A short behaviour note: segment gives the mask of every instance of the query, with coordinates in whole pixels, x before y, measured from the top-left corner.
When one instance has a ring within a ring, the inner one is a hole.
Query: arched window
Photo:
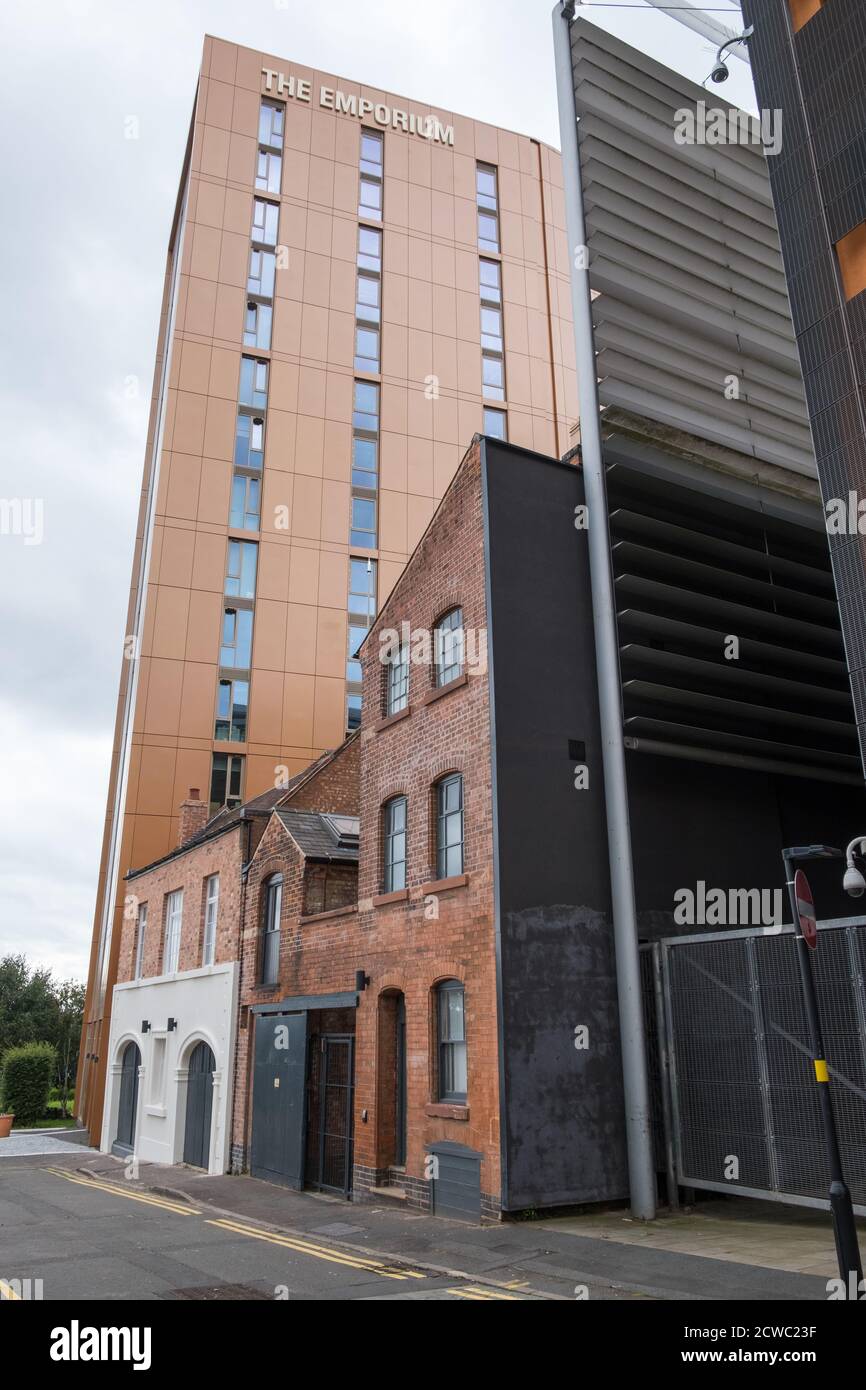
[[[464,988],[460,980],[450,979],[440,983],[436,990],[438,1053],[438,1097],[439,1101],[463,1103],[467,1099],[467,1054],[465,1028]]]
[[[464,868],[464,841],[463,776],[457,772],[441,779],[435,786],[436,808],[436,879],[444,879],[461,875]]]
[[[278,982],[279,975],[280,920],[283,880],[282,875],[276,874],[267,880],[265,887],[262,932],[261,968],[260,976],[262,984],[273,984]]]
[[[434,636],[435,682],[437,687],[443,686],[458,678],[463,673],[464,653],[463,608],[456,607],[441,617],[436,625]]]
[[[405,796],[397,796],[386,802],[383,808],[383,892],[388,893],[400,891],[406,888],[407,828],[407,800]]]

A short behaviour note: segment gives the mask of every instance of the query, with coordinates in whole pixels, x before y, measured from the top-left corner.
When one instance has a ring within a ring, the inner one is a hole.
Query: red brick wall
[[[118,982],[133,979],[139,904],[146,903],[148,908],[141,976],[150,977],[161,973],[167,895],[179,889],[184,890],[178,970],[187,971],[202,965],[206,880],[211,874],[220,874],[215,963],[221,963],[237,960],[242,889],[241,868],[246,850],[246,828],[240,824],[223,834],[184,852],[128,881],[119,955]]]
[[[358,915],[354,909],[303,923],[307,883],[320,875],[322,865],[307,865],[277,816],[273,814],[252,858],[247,875],[244,924],[241,939],[239,998],[241,1009],[235,1077],[233,1140],[236,1152],[248,1147],[250,1120],[250,1049],[253,1024],[249,1006],[281,1000],[289,995],[338,992],[353,989],[357,958],[354,925]],[[284,805],[291,809],[357,815],[359,810],[359,737],[353,737]],[[278,984],[261,986],[259,952],[266,880],[276,873],[283,874]],[[336,883],[343,879],[343,898],[353,906],[357,899],[357,871],[353,865],[327,866]]]
[[[401,990],[405,997],[407,1045],[408,1179],[425,1178],[425,1143],[447,1138],[482,1152],[481,1191],[498,1200],[500,1189],[498,1065],[492,859],[492,820],[489,704],[487,674],[476,673],[430,702],[435,674],[429,665],[410,664],[409,715],[381,727],[383,679],[379,633],[408,619],[412,631],[430,629],[448,608],[461,606],[466,629],[486,630],[486,618],[479,448],[473,445],[429,530],[384,607],[364,647],[364,711],[362,728],[361,819],[358,938],[360,962],[372,980],[357,1012],[355,1165],[378,1172],[389,1168],[393,1146],[393,1055],[388,991]],[[467,1107],[451,1116],[434,1109],[437,1099],[435,985],[446,977],[462,980],[465,990],[468,1079]],[[465,885],[431,895],[426,886],[436,877],[432,785],[450,770],[464,774]],[[374,905],[381,890],[381,804],[399,792],[408,796],[407,901]]]
[[[356,735],[346,741],[328,762],[282,804],[293,810],[313,810],[317,812],[351,815],[359,815],[360,751],[360,738]]]

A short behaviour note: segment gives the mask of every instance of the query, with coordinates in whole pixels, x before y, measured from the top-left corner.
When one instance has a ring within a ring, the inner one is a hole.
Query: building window
[[[445,1102],[464,1103],[467,1097],[467,1055],[465,1031],[465,997],[463,985],[458,980],[447,980],[438,985],[436,992],[437,1005],[438,1063],[438,1100]]]
[[[379,421],[379,386],[374,383],[355,381],[354,388],[352,463],[352,514],[349,543],[355,548],[375,548],[377,543],[377,484]]]
[[[222,640],[220,651],[220,666],[232,669],[248,670],[250,669],[253,610],[230,607],[224,609]]]
[[[361,130],[361,148],[358,216],[364,218],[382,220],[383,210],[383,136],[380,132]]]
[[[138,911],[134,969],[134,979],[139,980],[142,976],[147,920],[147,904],[140,904]]]
[[[492,408],[485,407],[483,411],[483,434],[503,440],[507,440],[507,416],[505,411]]]
[[[258,139],[259,144],[274,149],[281,150],[283,146],[284,134],[284,107],[269,102],[263,101],[260,108],[260,115]]]
[[[241,473],[235,473],[232,486],[230,517],[230,525],[237,529],[259,530],[260,524],[260,479]]]
[[[462,608],[455,608],[446,613],[437,623],[434,634],[435,662],[435,683],[437,687],[443,686],[458,678],[463,673],[464,641]]]
[[[243,756],[214,753],[212,757],[212,766],[210,800],[211,815],[224,806],[235,806],[240,803],[242,794],[244,757]]]
[[[239,413],[237,418],[234,457],[235,467],[261,470],[263,464],[264,434],[264,417]]]
[[[504,362],[501,356],[497,356],[487,351],[482,351],[482,393],[485,397],[501,401],[505,401]]]
[[[245,742],[247,735],[247,721],[249,698],[249,684],[246,680],[220,679],[218,685],[218,696],[214,738],[219,741]]]
[[[500,263],[482,257],[479,261],[480,296],[483,304],[495,306],[502,306]]]
[[[202,966],[213,965],[215,960],[217,922],[219,898],[219,875],[215,874],[208,877],[205,884],[205,915],[202,960]]]
[[[495,167],[479,163],[476,168],[476,178],[478,221],[478,244],[482,251],[498,253],[500,249],[499,238],[497,175]]]
[[[357,652],[375,618],[377,603],[377,566],[374,560],[352,557],[349,562],[348,631],[348,648],[346,674],[347,690],[347,730],[351,731],[359,726],[361,721],[362,671]]]
[[[407,800],[405,796],[398,796],[388,801],[383,808],[383,889],[385,894],[400,891],[406,888],[406,856]]]
[[[268,384],[268,371],[269,365],[267,361],[244,356],[241,360],[239,395],[239,403],[254,409],[264,410],[267,406]]]
[[[279,972],[280,920],[281,911],[283,878],[278,874],[268,879],[265,886],[262,940],[260,982],[264,984],[274,984],[278,982]]]
[[[255,542],[241,541],[230,539],[228,545],[227,570],[224,591],[226,596],[253,599],[255,595],[258,546]]]
[[[463,777],[459,774],[451,774],[436,784],[436,842],[437,860],[436,869],[437,879],[445,879],[461,875],[463,871],[464,854]]]
[[[278,237],[279,205],[263,199],[255,198],[253,205],[253,216],[251,230],[251,240],[255,243],[259,243],[265,246],[276,246]]]
[[[836,245],[836,251],[839,263],[845,299],[849,301],[866,289],[866,222],[862,222],[843,237]]]
[[[356,324],[354,366],[355,370],[376,373],[380,371],[380,332],[378,328],[370,328]]]
[[[247,284],[247,293],[269,299],[273,298],[275,274],[275,252],[253,247],[250,252],[249,270]]]
[[[281,179],[282,159],[281,155],[268,150],[259,149],[257,157],[255,184],[256,190],[273,193],[279,193],[281,188]]]
[[[357,264],[359,270],[365,270],[381,274],[382,264],[382,232],[376,229],[360,226],[359,230]]]
[[[408,704],[409,676],[409,646],[404,642],[388,662],[387,671],[386,702],[386,715],[393,715],[407,708]]]
[[[356,303],[356,320],[372,326],[379,326],[381,317],[381,279],[376,275],[369,272],[359,272],[357,280]]]
[[[823,7],[827,0],[787,0],[791,16],[793,31],[798,32]]]
[[[244,346],[256,348],[262,350],[269,350],[271,345],[272,309],[270,305],[261,304],[254,301],[249,301],[246,308],[243,339]]]
[[[177,890],[167,895],[163,952],[163,974],[174,974],[178,971],[182,918],[183,890]]]

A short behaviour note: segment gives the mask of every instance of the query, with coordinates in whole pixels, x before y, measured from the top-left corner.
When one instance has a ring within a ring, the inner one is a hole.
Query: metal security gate
[[[348,1196],[351,1188],[352,1158],[352,1133],[354,1036],[324,1034],[310,1039],[308,1094],[306,1185],[322,1190]]]
[[[203,1041],[197,1044],[190,1058],[188,1072],[184,1139],[183,1162],[192,1166],[208,1169],[210,1158],[211,1130],[213,1095],[213,1075],[215,1068],[215,1060],[211,1048]]]
[[[668,1169],[669,1184],[742,1194],[826,1208],[829,1178],[806,1020],[802,1004],[793,930],[788,927],[721,932],[665,939],[644,950],[644,992],[659,1167]],[[813,958],[844,1169],[857,1212],[866,1214],[866,926],[861,919],[820,923],[819,947]]]

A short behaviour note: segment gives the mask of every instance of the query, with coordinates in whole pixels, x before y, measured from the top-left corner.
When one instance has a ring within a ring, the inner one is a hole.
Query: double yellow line
[[[76,1184],[125,1198],[185,1216],[200,1215],[200,1211],[185,1204],[150,1194],[130,1191],[115,1184],[95,1178],[88,1177],[62,1169],[48,1167],[42,1170]]]
[[[491,1300],[526,1301],[513,1294],[468,1285],[461,1288],[450,1289],[446,1292],[455,1296],[471,1300],[482,1301]]]
[[[394,1280],[424,1279],[424,1274],[412,1270],[393,1267],[377,1260],[359,1256],[350,1251],[323,1246],[299,1237],[267,1232],[227,1219],[213,1219],[206,1223],[221,1229],[264,1241],[333,1263]]]

